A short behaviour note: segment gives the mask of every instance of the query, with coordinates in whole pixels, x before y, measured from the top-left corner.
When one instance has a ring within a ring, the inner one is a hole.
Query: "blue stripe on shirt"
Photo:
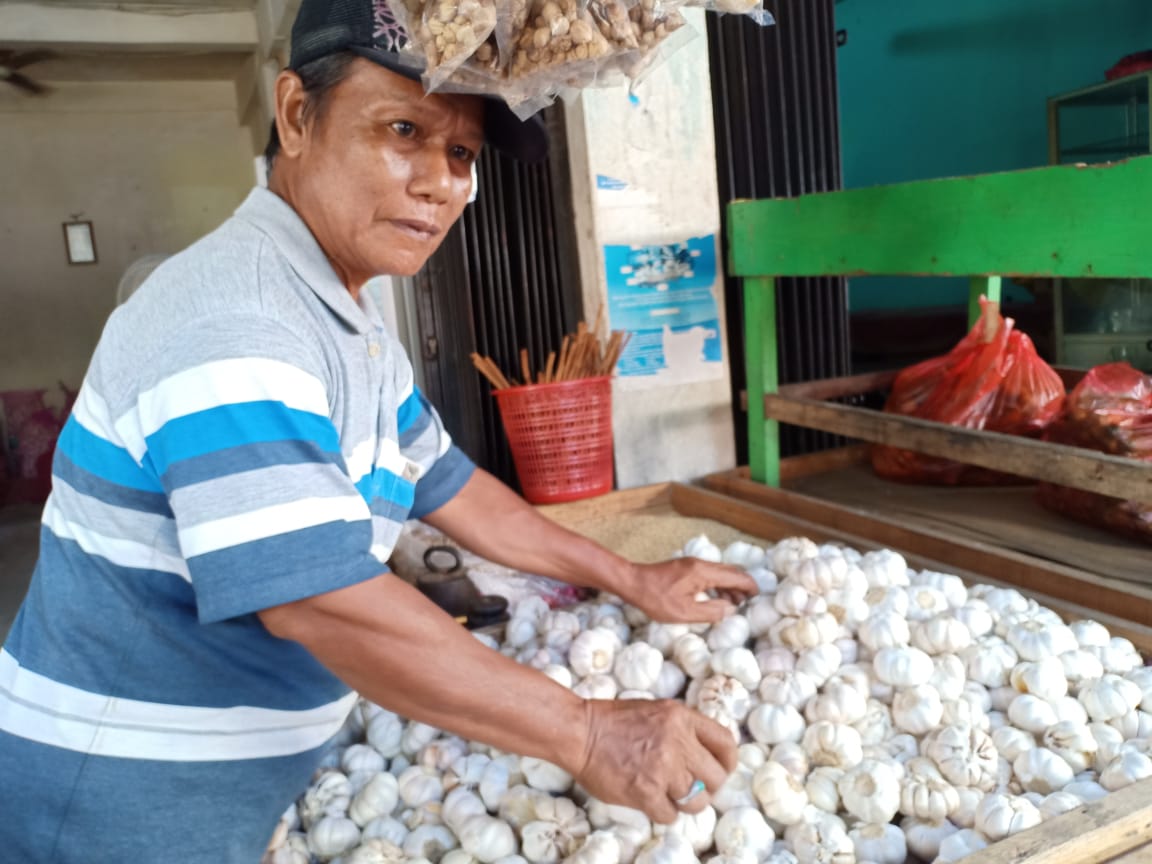
[[[381,498],[400,506],[407,510],[413,504],[413,485],[409,482],[403,480],[394,473],[384,468],[377,468],[356,482],[355,487],[363,499],[371,505],[375,501]]]
[[[203,623],[216,622],[317,594],[318,574],[323,574],[324,591],[330,591],[356,584],[385,572],[386,568],[369,553],[372,543],[371,519],[366,518],[355,522],[336,521],[240,544],[189,558],[188,562],[198,597],[199,620]]]
[[[413,505],[408,518],[419,519],[436,510],[445,504],[461,490],[471,477],[477,466],[453,443],[444,455],[439,458],[432,467],[416,485]]]
[[[236,446],[257,443],[294,440],[315,442],[323,451],[340,453],[338,436],[330,418],[291,408],[278,401],[266,400],[222,405],[172,419],[146,438],[149,459],[159,475],[164,475],[172,464]]]
[[[166,486],[172,491],[188,486],[248,471],[283,465],[313,464],[334,465],[346,474],[346,467],[342,454],[325,450],[312,441],[290,440],[247,444],[220,450],[170,465],[164,477]]]
[[[117,484],[96,475],[78,466],[67,455],[62,448],[58,448],[54,456],[53,475],[68,484],[80,493],[112,506],[172,518],[172,513],[165,495],[160,492],[152,492]]]
[[[401,435],[408,430],[422,415],[427,413],[426,402],[418,389],[414,389],[399,407],[397,413],[398,430]]]
[[[0,812],[8,816],[0,821],[0,845],[5,863],[22,864],[51,861],[60,864],[152,864],[173,861],[219,864],[254,864],[259,861],[280,814],[307,786],[327,747],[275,759],[197,763],[98,757],[51,747],[0,732]]]
[[[244,704],[284,710],[309,710],[342,698],[349,689],[299,644],[275,638],[253,614],[210,625],[199,624],[192,586],[173,574],[120,567],[86,556],[74,541],[62,540],[46,528],[41,533],[41,557],[25,603],[13,625],[6,647],[23,667],[64,684],[115,697],[167,704],[225,708]],[[229,676],[212,671],[227,667]],[[110,656],[118,659],[113,667],[107,661]],[[378,562],[376,572],[385,570]]]
[[[128,451],[94,434],[83,426],[73,414],[67,420],[59,438],[58,447],[77,466],[106,481],[122,486],[147,492],[162,493],[163,489],[157,480],[136,463]]]

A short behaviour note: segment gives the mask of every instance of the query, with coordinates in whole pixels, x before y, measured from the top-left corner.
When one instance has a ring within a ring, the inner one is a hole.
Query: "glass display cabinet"
[[[1056,361],[1062,365],[1085,368],[1122,359],[1145,371],[1152,371],[1152,280],[1057,279],[1054,288]],[[1107,163],[1152,153],[1149,131],[1149,105],[1152,100],[1152,72],[1141,73],[1056,96],[1048,99],[1048,131],[1049,163],[1054,165]],[[1116,213],[1117,219],[1144,219],[1145,213]]]

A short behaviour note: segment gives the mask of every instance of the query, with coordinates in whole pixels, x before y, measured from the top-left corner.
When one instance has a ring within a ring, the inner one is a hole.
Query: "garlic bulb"
[[[957,794],[957,805],[953,808],[948,817],[949,821],[961,828],[970,828],[974,827],[975,809],[983,798],[986,793],[981,790],[971,787],[954,787]]]
[[[969,599],[965,604],[953,611],[953,615],[968,628],[973,640],[977,640],[991,632],[994,628],[994,623],[990,608],[985,601],[977,599]]]
[[[852,842],[843,826],[830,821],[806,822],[798,826],[793,838],[793,846],[797,857],[800,861],[811,862],[819,861],[834,864],[852,864],[855,860],[855,850]]]
[[[805,782],[805,788],[810,804],[828,813],[837,813],[841,808],[841,801],[838,786],[838,782],[845,773],[843,769],[827,766],[819,766],[811,770]]]
[[[463,822],[458,832],[461,847],[479,861],[488,864],[516,852],[517,843],[511,827],[501,820],[484,814],[471,816]]]
[[[795,669],[797,655],[789,649],[782,647],[767,647],[769,648],[758,649],[755,654],[762,676],[791,672]]]
[[[747,570],[762,566],[766,559],[766,553],[764,549],[743,541],[737,540],[725,547],[722,554],[723,563],[741,567]]]
[[[360,842],[360,830],[352,820],[337,816],[325,816],[315,823],[307,832],[307,845],[312,854],[324,861],[334,858],[355,847]]]
[[[651,692],[656,698],[665,699],[672,699],[678,697],[684,689],[686,678],[685,674],[675,662],[666,660],[663,665]]]
[[[1061,789],[1073,780],[1073,770],[1065,760],[1051,750],[1045,747],[1036,747],[1021,753],[1013,763],[1013,769],[1020,783],[1025,790],[1046,795]]]
[[[1066,651],[1077,649],[1078,644],[1071,630],[1058,619],[1054,621],[1034,618],[1018,622],[1007,632],[1007,641],[1017,652],[1022,659],[1036,661],[1048,657],[1054,657]]]
[[[772,745],[785,741],[799,742],[805,731],[804,719],[797,710],[790,705],[774,705],[770,703],[762,703],[755,708],[748,717],[748,730],[756,741]]]
[[[401,738],[400,747],[402,753],[413,757],[440,735],[440,730],[430,725],[418,722],[409,722],[405,728]]]
[[[572,688],[574,693],[584,699],[596,699],[611,700],[616,698],[620,690],[615,678],[602,674],[593,674],[583,679]]]
[[[1044,731],[1042,739],[1043,745],[1062,758],[1070,767],[1072,771],[1078,773],[1089,769],[1093,764],[1099,745],[1087,724],[1063,721],[1055,724]]]
[[[834,643],[823,643],[802,650],[796,658],[795,671],[809,676],[818,687],[823,685],[841,666],[844,661],[839,649]]]
[[[878,680],[896,687],[914,687],[925,684],[931,679],[934,669],[931,658],[919,649],[908,646],[880,648],[873,659],[873,667]]]
[[[400,753],[401,740],[404,732],[404,723],[397,715],[389,711],[380,711],[374,715],[368,723],[365,732],[368,743],[385,758],[392,758]]]
[[[929,585],[911,585],[906,589],[909,596],[909,606],[907,614],[908,621],[923,621],[949,611],[950,607],[946,596],[942,591]]]
[[[1082,682],[1102,677],[1104,673],[1103,665],[1097,656],[1085,649],[1076,649],[1059,655],[1063,673],[1068,685],[1068,690],[1074,695],[1078,693]]]
[[[575,803],[566,798],[541,797],[537,800],[536,819],[521,827],[521,855],[534,864],[550,864],[575,853],[592,829],[585,814]]]
[[[486,807],[480,797],[473,792],[463,787],[456,787],[446,796],[441,809],[441,815],[444,822],[449,828],[459,836],[464,823],[474,816],[487,815]]]
[[[708,562],[719,563],[723,562],[723,553],[706,535],[702,534],[690,539],[684,546],[682,551],[683,557],[694,557]]]
[[[567,689],[572,689],[574,681],[571,671],[567,667],[556,664],[547,664],[541,671],[544,675]]]
[[[929,733],[924,740],[922,747],[924,753],[937,765],[943,778],[954,786],[973,787],[990,792],[995,786],[999,753],[993,737],[978,728],[959,726],[944,726]]]
[[[821,693],[809,700],[805,708],[805,717],[810,723],[824,721],[851,725],[864,717],[867,712],[866,696],[854,687],[843,683],[829,682]]]
[[[1080,689],[1077,697],[1093,721],[1108,721],[1121,717],[1136,708],[1141,702],[1143,695],[1138,685],[1115,674],[1106,674],[1098,679],[1085,682]]]
[[[657,683],[664,663],[663,655],[645,642],[634,642],[621,650],[615,659],[614,668],[615,675],[623,689],[650,690]]]
[[[750,855],[757,861],[767,856],[771,851],[775,838],[775,834],[758,809],[751,807],[741,807],[729,811],[720,818],[716,825],[714,835],[716,849],[723,855]]]
[[[690,633],[678,638],[674,644],[673,653],[675,661],[690,678],[699,678],[708,675],[711,670],[711,652],[703,638],[695,634]]]
[[[893,698],[892,707],[893,722],[899,728],[914,735],[922,735],[934,728],[941,722],[943,711],[942,701],[934,688],[927,684],[899,690]]]
[[[933,763],[922,763],[907,770],[904,776],[899,782],[899,811],[907,816],[937,822],[948,818],[959,805],[959,799],[955,787],[936,770]],[[914,759],[907,763],[911,766],[921,760]]]
[[[298,814],[304,828],[308,829],[327,815],[343,816],[350,805],[353,792],[349,780],[343,773],[336,771],[324,771],[317,778],[313,785],[305,794],[298,807]]]
[[[542,617],[539,626],[539,631],[546,647],[562,651],[567,651],[575,638],[581,631],[581,625],[579,620],[573,613],[563,610],[551,610]]]
[[[856,860],[872,862],[876,864],[904,864],[907,858],[908,850],[904,833],[896,825],[888,824],[866,823],[860,824],[848,831],[848,835],[854,847]]]
[[[796,650],[800,650],[832,642],[837,638],[840,630],[839,622],[828,612],[800,617],[783,617],[774,631],[779,635],[780,643]]]
[[[740,723],[747,717],[752,705],[752,700],[747,690],[738,680],[721,675],[715,675],[702,681],[695,695],[695,699],[690,701],[690,705],[711,718],[726,717]]]
[[[578,850],[570,856],[564,860],[564,864],[615,864],[621,860],[622,848],[620,840],[610,832],[598,831],[587,836]]]
[[[743,615],[735,614],[723,619],[712,626],[708,631],[707,642],[709,648],[714,652],[726,648],[744,647],[750,637],[750,626],[747,619]]]
[[[371,745],[353,744],[344,751],[341,758],[341,767],[346,774],[361,771],[378,772],[383,770],[385,766],[385,759]]]
[[[763,676],[758,689],[759,696],[764,702],[782,705],[786,704],[801,710],[817,692],[817,684],[809,675],[800,671],[769,673]]]
[[[399,801],[399,786],[396,778],[389,773],[381,772],[376,774],[352,797],[347,816],[358,826],[363,827],[377,818],[391,815]]]
[[[398,778],[398,789],[400,798],[408,808],[416,808],[425,803],[442,800],[444,791],[439,772],[434,768],[430,768],[420,765],[413,765],[404,771]]]
[[[1109,791],[1115,791],[1143,779],[1152,777],[1152,759],[1147,754],[1131,750],[1124,750],[1109,763],[1100,776],[1100,784]]]
[[[901,789],[899,776],[889,763],[869,758],[846,770],[837,785],[841,800],[845,808],[850,814],[864,822],[885,823],[891,820],[899,809],[901,801]]]
[[[633,861],[639,851],[652,837],[652,824],[646,815],[640,811],[618,805],[611,805],[592,799],[586,805],[589,823],[599,831],[607,831],[616,839],[619,847],[619,859],[622,864],[628,864]]]
[[[545,760],[531,757],[523,757],[520,762],[520,768],[528,785],[535,789],[552,794],[563,794],[571,788],[573,780],[572,776],[558,766]]]
[[[658,837],[655,837],[639,851],[635,859],[635,864],[694,864],[698,861],[688,841],[679,834],[671,833],[666,833]]]
[[[1010,672],[1019,660],[1017,653],[1008,643],[996,636],[986,636],[960,652],[960,658],[964,661],[968,677],[990,688],[1002,687],[1008,685]]]
[[[778,762],[769,761],[756,770],[752,783],[752,791],[759,804],[764,815],[781,825],[792,825],[800,820],[808,803],[807,793],[802,782]]]
[[[457,847],[458,841],[454,834],[444,825],[421,825],[413,830],[405,839],[402,849],[408,858],[425,858],[432,862],[439,862],[445,853]]]
[[[714,808],[707,806],[696,814],[680,813],[675,821],[670,825],[653,825],[653,831],[654,835],[669,833],[679,834],[688,841],[695,854],[701,854],[713,845],[713,835],[717,825],[717,817]]]
[[[581,633],[573,639],[568,654],[568,663],[573,673],[582,678],[592,675],[606,675],[611,673],[618,645],[616,635],[607,629],[595,628]]]
[[[936,821],[919,819],[914,817],[905,817],[899,824],[905,835],[908,849],[912,854],[925,861],[932,861],[937,857],[942,841],[959,830],[954,824],[947,820]]]
[[[963,829],[941,840],[938,856],[934,864],[952,864],[961,860],[978,851],[987,847],[987,841],[978,831],[971,829]]]
[[[791,742],[782,742],[772,747],[769,753],[769,759],[778,764],[802,782],[807,776],[811,768],[809,757],[802,744]]]
[[[860,562],[860,568],[864,573],[870,587],[909,585],[909,576],[906,561],[900,554],[888,549],[870,551],[865,554]]]
[[[1044,821],[1078,808],[1085,802],[1074,794],[1064,791],[1059,791],[1046,796],[1038,808]]]
[[[911,584],[927,586],[935,588],[943,593],[950,607],[954,609],[964,606],[968,601],[969,597],[968,590],[961,578],[955,575],[926,570],[909,575]]]
[[[759,665],[754,655],[749,649],[742,647],[731,647],[718,650],[713,653],[710,661],[713,672],[734,678],[749,690],[754,690],[759,684],[762,676]]]
[[[802,738],[802,746],[812,765],[825,765],[847,769],[859,763],[863,759],[862,746],[859,733],[851,726],[821,721],[808,726]]]
[[[1010,721],[1019,728],[1035,734],[1041,734],[1049,727],[1058,722],[1056,714],[1050,703],[1038,697],[1027,694],[1022,694],[1014,699],[1008,707],[1008,716]]]
[[[879,744],[892,736],[893,726],[891,712],[888,706],[876,699],[868,699],[864,716],[851,725],[860,733],[862,745],[866,746]]]
[[[974,816],[975,829],[990,840],[995,841],[1039,824],[1042,820],[1039,810],[1029,801],[1023,797],[992,793],[987,795],[976,808]]]
[[[930,655],[954,654],[968,647],[972,642],[972,634],[965,624],[949,613],[939,615],[917,623],[911,630],[911,645]]]
[[[793,538],[785,538],[772,547],[770,555],[772,569],[779,574],[788,574],[792,565],[807,558],[816,557],[819,553],[818,546],[807,538],[795,537]]]
[[[762,595],[752,599],[746,607],[745,615],[749,625],[749,630],[751,638],[758,638],[768,633],[771,626],[778,622],[781,617],[775,606],[774,597]]]

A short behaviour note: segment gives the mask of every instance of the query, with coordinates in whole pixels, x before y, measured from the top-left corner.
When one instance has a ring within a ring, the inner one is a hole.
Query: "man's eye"
[[[476,153],[467,147],[459,146],[454,146],[451,150],[451,154],[453,158],[470,164],[476,160]]]
[[[400,120],[402,121],[396,121],[391,124],[391,128],[399,135],[406,138],[411,137],[416,133],[416,125],[408,121]]]

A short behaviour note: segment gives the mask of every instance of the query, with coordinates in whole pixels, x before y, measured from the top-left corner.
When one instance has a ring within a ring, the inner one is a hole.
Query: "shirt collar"
[[[338,319],[357,333],[369,333],[377,329],[369,311],[359,306],[335,272],[316,239],[297,212],[279,196],[263,187],[255,187],[234,214],[235,218],[248,222],[268,236],[291,267]]]

